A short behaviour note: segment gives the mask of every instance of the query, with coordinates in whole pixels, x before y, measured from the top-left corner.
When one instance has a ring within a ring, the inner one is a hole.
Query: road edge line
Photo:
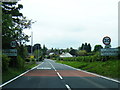
[[[6,82],[1,85],[0,84],[0,89],[2,87],[15,80],[28,72],[34,69],[40,65],[44,64],[43,63],[43,62],[39,64],[31,69],[28,70],[17,76],[12,79],[10,79],[10,80]]]
[[[74,69],[76,69],[76,70],[85,72],[96,76],[109,80],[119,83],[120,83],[120,81],[114,79],[104,76],[94,73],[83,70],[75,68],[71,66],[64,64],[65,65]]]

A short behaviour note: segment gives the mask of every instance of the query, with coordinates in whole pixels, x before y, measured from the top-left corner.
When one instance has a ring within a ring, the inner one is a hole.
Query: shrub
[[[26,62],[30,62],[30,59],[28,58],[25,59]]]
[[[17,63],[16,63],[18,68],[24,68],[25,61],[19,56],[17,58]]]
[[[87,53],[86,50],[81,50],[76,53],[80,56],[84,56],[88,54]]]
[[[7,57],[9,56],[3,55],[2,56],[2,70],[5,71],[3,70],[8,70],[9,66],[10,58]]]
[[[35,64],[36,62],[37,61],[33,58],[32,60],[31,58],[32,63]]]

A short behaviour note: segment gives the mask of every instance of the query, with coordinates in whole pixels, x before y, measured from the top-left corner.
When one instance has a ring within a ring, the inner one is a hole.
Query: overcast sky
[[[34,44],[39,43],[42,45],[44,44],[49,48],[67,48],[74,47],[72,48],[77,48],[82,45],[81,44],[86,42],[91,44],[92,48],[93,47],[97,44],[103,45],[102,40],[104,36],[108,36],[111,37],[112,42],[111,43],[112,47],[117,47],[118,45],[118,1],[120,0],[35,0],[22,0],[18,2],[21,3],[23,6],[23,10],[22,8],[21,12],[30,19],[33,19],[33,21],[38,21],[34,24],[33,24],[31,29],[29,30],[25,30],[25,33],[30,35],[31,31],[33,31],[33,42]]]

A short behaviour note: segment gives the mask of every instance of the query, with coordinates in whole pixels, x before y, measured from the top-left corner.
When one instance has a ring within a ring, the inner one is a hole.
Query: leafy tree
[[[32,46],[30,45],[26,45],[26,46],[28,53],[31,53],[31,50]]]
[[[91,52],[91,46],[89,42],[89,44],[85,43],[85,44],[82,43],[81,47],[78,48],[78,50],[86,50],[87,52]]]
[[[78,55],[77,54],[77,50],[73,49],[71,49],[69,53],[74,56]]]
[[[95,45],[94,50],[94,52],[101,51],[99,50],[103,48],[102,45]]]
[[[82,42],[82,45],[80,49],[80,50],[84,50],[84,44]]]
[[[89,42],[87,52],[91,52],[91,46]]]
[[[23,5],[19,4],[17,6],[17,2],[2,2],[2,7],[1,5],[2,9],[2,40],[3,48],[9,48],[10,45],[9,44],[12,40],[16,40],[18,44],[18,45],[22,45],[23,44],[27,41],[30,41],[28,40],[29,36],[23,33],[23,29],[25,29],[30,28],[32,23],[35,23],[31,21],[33,20],[28,20],[27,18],[23,16],[23,14],[18,11],[23,8]]]
[[[18,47],[18,54],[21,58],[25,59],[28,55],[28,53],[27,48],[23,45],[22,45]]]
[[[47,47],[46,49],[45,45],[43,45],[43,49],[42,52],[43,50],[43,55],[46,55],[47,51]],[[57,50],[57,49],[56,48],[56,50]]]
[[[33,47],[33,52],[36,50],[41,50],[42,48],[41,49],[41,44],[35,44]]]

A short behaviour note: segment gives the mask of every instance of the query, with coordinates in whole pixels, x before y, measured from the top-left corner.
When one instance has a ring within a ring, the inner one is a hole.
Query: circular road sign
[[[16,41],[12,40],[14,41],[11,41],[10,46],[13,48],[15,48],[17,44]]]
[[[103,38],[103,43],[106,45],[110,45],[111,41],[111,38],[107,36]]]

